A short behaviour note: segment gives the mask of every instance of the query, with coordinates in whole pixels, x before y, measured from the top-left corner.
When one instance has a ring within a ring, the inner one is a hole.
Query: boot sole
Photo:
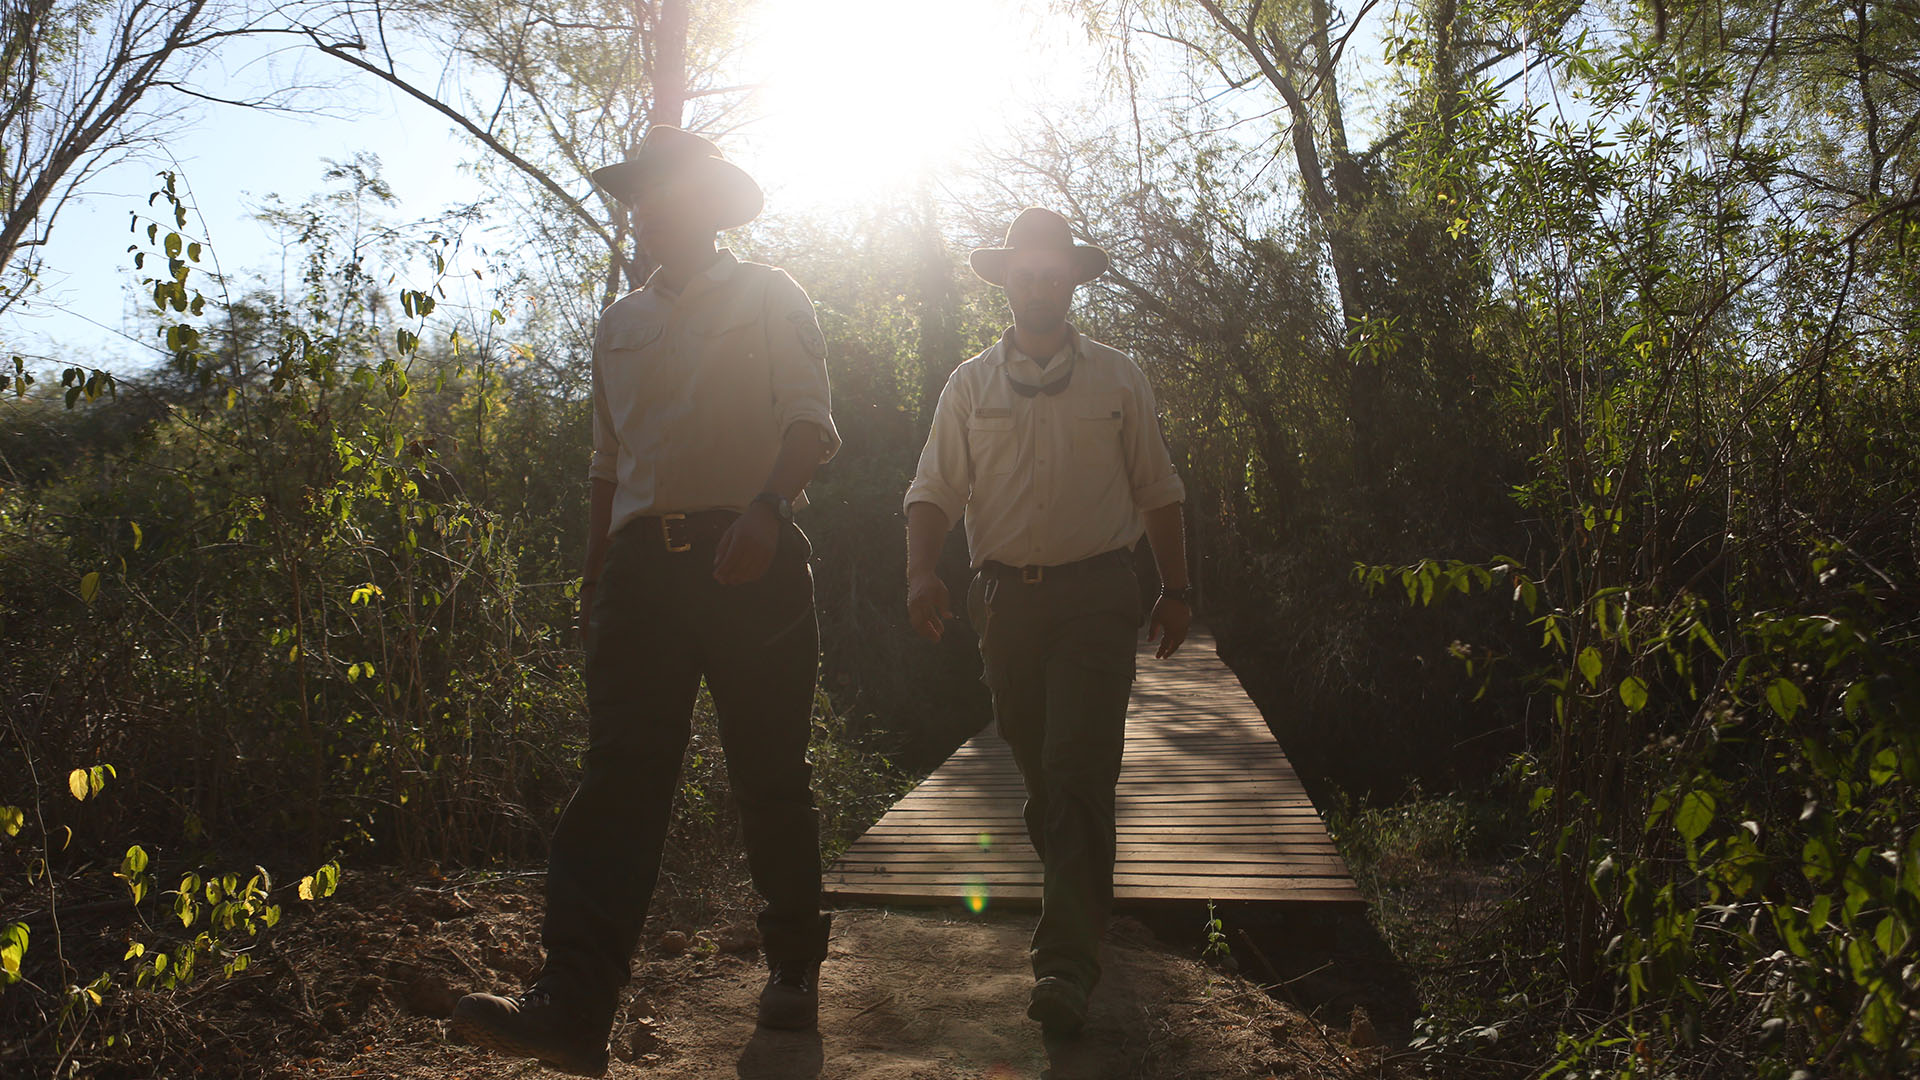
[[[538,1059],[541,1064],[570,1075],[594,1077],[603,1077],[608,1069],[609,1057],[603,1046],[599,1056],[580,1055],[521,1040],[487,1025],[478,1019],[456,1015],[450,1022],[450,1032],[456,1039],[484,1049],[509,1056]]]
[[[1053,994],[1035,995],[1030,1001],[1027,1011],[1029,1019],[1039,1022],[1046,1034],[1068,1037],[1078,1036],[1083,1030],[1085,1025],[1085,1015],[1075,1010],[1071,1004],[1061,997]]]

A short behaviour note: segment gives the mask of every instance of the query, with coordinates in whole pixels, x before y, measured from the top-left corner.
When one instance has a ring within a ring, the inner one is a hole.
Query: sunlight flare
[[[745,157],[760,170],[769,189],[797,204],[832,207],[866,204],[935,179],[959,163],[976,143],[1060,92],[1062,78],[1084,84],[1087,54],[1069,19],[1020,0],[983,0],[965,5],[901,3],[896,0],[769,0],[750,66],[764,86],[757,101],[761,118],[744,130]]]

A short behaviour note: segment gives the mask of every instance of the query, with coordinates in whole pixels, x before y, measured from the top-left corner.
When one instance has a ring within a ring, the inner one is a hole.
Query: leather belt
[[[686,552],[697,546],[713,546],[740,515],[733,510],[716,509],[686,513],[637,516],[620,530],[624,533],[631,532],[636,539],[650,544],[658,543],[661,550],[673,553]]]
[[[1001,579],[1016,579],[1027,585],[1038,585],[1051,578],[1068,577],[1115,562],[1125,562],[1131,559],[1130,549],[1118,548],[1097,555],[1067,563],[1048,566],[1031,565],[1017,567],[994,560],[986,560],[981,567],[982,571]]]

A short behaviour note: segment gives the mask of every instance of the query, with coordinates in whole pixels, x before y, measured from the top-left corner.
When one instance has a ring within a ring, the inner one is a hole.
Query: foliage
[[[1410,865],[1458,871],[1511,838],[1513,906],[1460,933],[1417,1042],[1431,1067],[1566,1075],[1903,1075],[1914,1067],[1920,870],[1914,658],[1920,335],[1920,24],[1910,2],[1596,5],[1459,0],[1342,10],[1316,0],[1090,0],[1074,5],[1112,48],[1127,118],[1049,117],[969,177],[834,220],[764,219],[732,242],[808,285],[827,334],[843,450],[809,490],[825,670],[812,754],[835,842],[879,811],[908,767],[935,761],[985,717],[966,634],[928,650],[901,629],[899,499],[945,376],[1004,322],[999,300],[961,269],[960,250],[997,235],[1018,205],[1050,203],[1114,255],[1114,272],[1086,290],[1079,321],[1148,368],[1184,479],[1201,599],[1222,645],[1317,793],[1353,791],[1333,825],[1361,877],[1379,884]],[[496,72],[509,100],[475,138],[538,190],[519,251],[486,268],[499,295],[476,304],[451,281],[481,261],[463,215],[401,226],[370,162],[340,165],[335,197],[268,212],[304,263],[294,290],[216,288],[171,178],[133,240],[173,363],[163,376],[114,384],[69,361],[59,391],[9,370],[0,519],[0,674],[17,698],[8,774],[9,873],[52,890],[114,864],[137,903],[156,904],[154,860],[228,904],[198,957],[233,963],[269,910],[250,878],[204,868],[349,856],[411,864],[537,859],[583,735],[570,627],[579,554],[586,328],[605,294],[644,271],[619,210],[567,194],[587,164],[616,156],[650,120],[723,99],[735,6],[668,4],[411,5],[386,9],[463,69]],[[724,765],[705,711],[697,719],[665,879],[702,903],[736,879]],[[7,905],[0,982],[49,957],[44,931]],[[1352,113],[1368,14],[1386,21],[1372,115]],[[351,63],[357,6],[310,30],[316,47]],[[1476,801],[1451,794],[1504,764],[1499,790]]]
[[[1358,567],[1369,588],[1398,584],[1420,606],[1452,593],[1507,597],[1538,642],[1524,651],[1466,656],[1469,664],[1515,660],[1552,720],[1512,772],[1529,797],[1556,953],[1577,1007],[1562,1018],[1556,1071],[1588,1076],[1741,1071],[1776,1077],[1821,1064],[1859,1075],[1901,1075],[1917,1060],[1912,933],[1920,902],[1913,791],[1916,685],[1910,648],[1917,553],[1903,525],[1919,464],[1910,441],[1886,441],[1915,415],[1911,364],[1920,318],[1913,290],[1913,206],[1890,201],[1877,174],[1909,140],[1875,117],[1910,92],[1900,79],[1859,81],[1850,121],[1835,128],[1799,107],[1839,89],[1810,86],[1815,55],[1840,45],[1792,36],[1813,11],[1726,12],[1724,48],[1694,11],[1679,26],[1616,24],[1616,34],[1553,36],[1538,45],[1544,70],[1585,109],[1576,117],[1511,101],[1486,83],[1471,91],[1454,139],[1424,141],[1408,162],[1480,239],[1503,295],[1480,331],[1512,360],[1502,391],[1506,429],[1533,464],[1513,495],[1543,541],[1537,570],[1514,559]],[[1882,68],[1912,36],[1864,8],[1830,62]],[[1763,109],[1755,95],[1785,84],[1810,96]],[[1871,491],[1893,492],[1902,512],[1876,507]],[[1864,182],[1832,176],[1866,162]],[[1479,18],[1522,19],[1492,4]]]
[[[220,980],[232,980],[273,951],[272,932],[283,918],[268,872],[256,866],[250,874],[182,872],[174,889],[163,891],[149,851],[138,843],[128,847],[110,876],[123,889],[121,902],[71,903],[73,892],[97,892],[98,883],[60,877],[57,861],[73,843],[73,828],[48,829],[47,792],[33,790],[35,830],[22,840],[25,812],[7,807],[10,868],[45,906],[8,925],[0,938],[0,988],[17,986],[5,1002],[23,1047],[45,1044],[47,1058],[59,1058],[48,1072],[75,1074],[107,1060],[151,1060],[151,1049],[140,1045],[128,1019],[134,1011],[209,980],[208,965],[217,965]],[[103,906],[123,909],[141,928],[128,936],[118,969],[89,970],[79,955],[69,953],[62,922]],[[106,763],[72,770],[66,778],[66,793],[76,804],[100,800],[120,771]],[[300,903],[322,900],[334,894],[340,875],[339,863],[331,861],[302,878],[293,892]],[[35,928],[53,939],[34,949]]]
[[[160,1009],[211,970],[235,977],[264,955],[282,904],[268,871],[209,871],[245,851],[262,866],[327,864],[293,887],[302,900],[332,891],[342,858],[415,866],[536,861],[572,782],[585,725],[573,634],[587,419],[583,400],[550,394],[528,346],[497,337],[505,313],[453,304],[446,274],[461,254],[461,218],[395,226],[373,161],[335,167],[336,192],[305,206],[269,210],[306,260],[295,292],[240,292],[201,269],[208,256],[174,176],[164,176],[155,220],[135,222],[135,256],[173,358],[165,374],[81,411],[34,392],[12,404],[23,438],[0,451],[25,467],[0,493],[0,679],[19,691],[5,756],[6,790],[35,800],[0,812],[13,845],[0,855],[0,902],[10,916],[38,890],[49,910],[102,903],[90,867],[118,866],[119,909],[146,926],[119,943],[108,969],[75,977],[87,949],[31,918],[0,936],[0,978],[31,980],[3,1006],[41,1050],[132,1067],[123,1007]],[[844,844],[891,801],[902,779],[823,693],[813,746],[831,843]],[[742,886],[737,864],[712,853],[737,848],[718,743],[695,739],[667,879],[708,874],[728,898]],[[427,267],[415,288],[401,259],[412,251]],[[66,1013],[38,988],[72,985]]]

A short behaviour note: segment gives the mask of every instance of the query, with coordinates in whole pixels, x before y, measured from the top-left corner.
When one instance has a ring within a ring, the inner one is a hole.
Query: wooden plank
[[[1303,793],[1292,793],[1281,790],[1207,791],[1209,790],[1175,789],[1120,790],[1121,802],[1138,808],[1141,802],[1149,800],[1154,807],[1242,803],[1302,806],[1312,808],[1311,800]],[[984,792],[972,788],[950,793],[918,793],[905,796],[896,804],[896,808],[924,809],[950,806],[963,807],[982,804],[997,806],[1024,803],[1024,797],[1016,794]]]
[[[1285,755],[1231,673],[1217,662],[1204,635],[1196,635],[1182,655],[1167,663],[1142,663],[1128,717],[1127,746],[1117,790],[1116,898],[1125,902],[1188,902],[1207,899],[1282,902],[1347,903],[1359,901],[1345,864]],[[1007,745],[988,729],[967,742],[846,851],[825,876],[828,894],[873,903],[950,903],[984,895],[987,903],[1036,904],[1043,875],[1021,818],[1026,792]]]
[[[1204,853],[1204,858],[1177,857],[1165,852],[1134,852],[1122,855],[1115,865],[1127,872],[1186,875],[1268,877],[1348,875],[1348,869],[1338,852],[1292,852],[1276,855],[1220,857],[1217,853]],[[960,852],[888,852],[837,860],[835,874],[922,873],[945,875],[957,880],[972,876],[1036,870],[1039,866],[1031,851],[1008,851],[982,857]]]
[[[1288,888],[1194,888],[1162,886],[1152,890],[1116,889],[1116,902],[1123,903],[1234,901],[1286,903],[1355,904],[1364,902],[1363,896],[1351,885],[1302,885]],[[933,891],[921,888],[903,888],[877,883],[867,887],[849,883],[832,889],[832,894],[876,905],[916,906],[931,903],[969,905],[973,894],[964,888]],[[983,896],[983,906],[1037,907],[1041,893],[1039,886],[1012,886],[1004,889],[990,890]]]
[[[1304,787],[1299,780],[1243,776],[1195,775],[1190,778],[1168,775],[1157,770],[1150,776],[1130,776],[1123,774],[1116,786],[1116,790],[1133,796],[1174,795],[1217,792],[1225,794],[1278,792],[1285,793],[1304,793]],[[988,783],[980,782],[923,784],[911,790],[905,798],[921,795],[943,798],[964,796],[969,793],[1022,795],[1026,788],[1016,779]]]
[[[1314,849],[1334,850],[1331,840],[1268,840],[1259,836],[1236,836],[1230,840],[1170,840],[1121,836],[1119,843],[1120,851],[1185,851],[1199,847],[1213,851],[1245,851],[1250,854],[1256,851],[1310,851]],[[989,844],[982,846],[970,838],[920,838],[916,836],[889,836],[858,846],[858,851],[991,851],[1006,847],[1032,848],[1022,833],[1012,836],[998,836]]]
[[[1025,836],[1024,825],[1014,819],[1003,822],[988,823],[976,821],[916,821],[910,824],[903,818],[876,824],[866,836],[904,836],[937,835],[972,840],[984,833],[992,837]],[[1300,818],[1284,822],[1264,820],[1252,825],[1233,823],[1215,823],[1209,830],[1209,836],[1260,836],[1325,838],[1325,831],[1316,821]],[[1118,829],[1119,836],[1177,836],[1193,838],[1195,833],[1191,825],[1182,823],[1132,822]]]

